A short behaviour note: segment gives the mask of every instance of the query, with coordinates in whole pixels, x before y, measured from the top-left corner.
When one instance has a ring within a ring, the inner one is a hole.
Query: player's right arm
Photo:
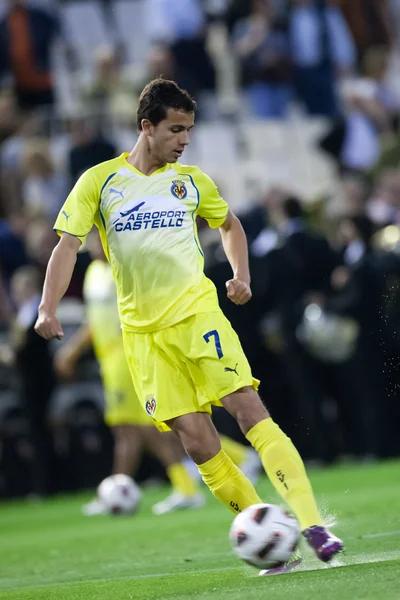
[[[61,326],[56,316],[56,310],[69,285],[76,261],[78,251],[80,247],[81,243],[79,239],[71,235],[64,233],[59,242],[53,251],[47,267],[46,275],[41,302],[39,306],[38,318],[35,325],[35,330],[39,335],[48,340],[54,338],[62,339],[64,334]]]
[[[62,338],[64,333],[56,316],[56,311],[60,301],[68,288],[76,261],[77,253],[82,243],[92,228],[93,224],[99,222],[99,200],[102,181],[102,175],[98,168],[94,168],[87,171],[82,175],[74,187],[63,206],[56,221],[54,228],[62,237],[52,254],[48,264],[42,298],[39,308],[38,318],[34,330],[45,339]]]

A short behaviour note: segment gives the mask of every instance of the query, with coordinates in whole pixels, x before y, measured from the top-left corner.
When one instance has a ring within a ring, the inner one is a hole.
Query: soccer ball
[[[256,504],[247,508],[235,517],[230,530],[230,541],[235,553],[240,559],[253,566],[262,569],[269,569],[279,567],[291,557],[297,545],[300,534],[300,528],[296,519],[279,506],[270,504]]]
[[[106,508],[109,513],[114,515],[134,513],[138,508],[141,497],[141,491],[133,479],[126,475],[121,474],[117,474],[108,477],[102,481],[98,487],[97,493],[100,501]]]

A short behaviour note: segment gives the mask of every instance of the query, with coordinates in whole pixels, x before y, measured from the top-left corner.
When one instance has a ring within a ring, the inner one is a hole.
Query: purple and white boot
[[[308,543],[314,550],[318,558],[324,562],[328,562],[338,553],[343,551],[343,542],[328,529],[322,526],[312,526],[302,532]]]
[[[322,526],[312,526],[302,532],[307,541],[315,552],[318,558],[324,562],[328,562],[338,553],[343,551],[343,543],[341,539],[336,536],[328,529]],[[301,556],[298,550],[296,550],[289,560],[281,566],[266,570],[262,570],[259,574],[260,576],[284,574],[297,567],[302,561]]]
[[[300,553],[297,548],[288,561],[278,567],[267,569],[262,570],[259,572],[259,576],[275,575],[287,573],[299,565],[302,561]]]

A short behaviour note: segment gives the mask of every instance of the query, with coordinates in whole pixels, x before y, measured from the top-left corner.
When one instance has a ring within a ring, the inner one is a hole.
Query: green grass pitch
[[[229,549],[228,532],[233,516],[208,493],[206,508],[156,517],[151,515],[151,505],[167,493],[168,489],[146,490],[140,512],[134,517],[85,517],[80,514],[80,504],[89,498],[88,494],[56,498],[41,502],[19,502],[0,505],[0,600],[86,600],[173,599],[258,600],[264,598],[274,600],[311,600],[400,600],[400,462],[388,462],[372,466],[344,466],[328,470],[314,470],[310,474],[316,494],[324,513],[338,520],[334,531],[345,539],[346,551],[333,566],[327,567],[316,559],[307,547],[302,546],[304,561],[298,570],[282,576],[258,577],[258,571],[240,563]],[[257,488],[266,502],[280,502],[265,477]]]

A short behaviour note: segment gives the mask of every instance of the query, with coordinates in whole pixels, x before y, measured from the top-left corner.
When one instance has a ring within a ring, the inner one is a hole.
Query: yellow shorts
[[[245,386],[252,386],[258,390],[259,381],[253,378],[249,364],[243,351],[238,337],[221,311],[196,314],[173,326],[152,333],[143,333],[123,332],[125,352],[134,383],[144,411],[153,418],[156,426],[162,431],[169,430],[164,421],[193,412],[211,412],[211,405],[221,406],[220,399]]]
[[[131,375],[126,360],[122,345],[121,346],[121,352],[106,359],[101,365],[101,372],[104,389],[105,401],[105,421],[108,426],[112,427],[120,425],[140,425],[153,426],[153,420],[144,412],[134,387]]]

